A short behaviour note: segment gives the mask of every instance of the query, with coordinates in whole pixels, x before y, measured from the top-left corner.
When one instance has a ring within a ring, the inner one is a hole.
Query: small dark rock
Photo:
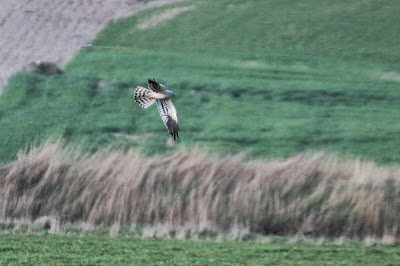
[[[22,68],[22,71],[25,72],[35,73],[47,75],[63,74],[63,71],[59,68],[57,64],[51,62],[47,62],[35,61],[37,62],[32,62]]]

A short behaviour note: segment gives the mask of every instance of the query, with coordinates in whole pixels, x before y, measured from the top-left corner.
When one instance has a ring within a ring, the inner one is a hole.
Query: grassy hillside
[[[2,144],[0,160],[11,160],[21,146],[34,140],[39,142],[51,135],[61,136],[69,140],[85,142],[93,148],[108,144],[120,146],[139,146],[150,152],[173,150],[182,145],[203,144],[214,150],[229,152],[247,151],[257,157],[286,156],[306,150],[329,150],[344,155],[361,156],[382,163],[399,163],[400,159],[397,147],[400,143],[400,90],[400,59],[398,30],[400,5],[397,1],[312,1],[303,2],[283,1],[199,1],[186,2],[143,12],[137,16],[123,19],[111,24],[94,40],[92,49],[82,51],[65,67],[66,75],[54,77],[20,74],[11,79],[7,89],[0,99],[0,140]],[[145,85],[146,79],[154,77],[177,93],[174,102],[179,114],[181,138],[177,146],[170,148],[164,144],[168,136],[155,107],[144,111],[131,100],[133,89],[136,85]],[[185,12],[170,20],[147,29],[140,29],[136,26],[171,7],[194,6],[192,10]]]
[[[122,20],[110,26],[102,32],[94,43],[100,45],[123,47],[131,47],[136,49],[187,52],[209,52],[231,57],[258,57],[264,54],[279,53],[295,55],[317,55],[340,56],[380,60],[398,63],[400,52],[397,48],[400,40],[398,33],[400,3],[394,0],[384,1],[377,1],[365,0],[348,2],[339,0],[331,1],[327,0],[295,1],[261,1],[251,0],[243,1],[231,0],[213,1],[189,1],[179,5],[187,6],[194,5],[196,9],[185,13],[167,23],[145,30],[135,29],[134,25],[162,11],[146,12],[138,16]]]
[[[0,263],[4,265],[13,264],[80,264],[113,265],[117,264],[142,265],[157,265],[161,264],[176,265],[191,265],[195,264],[208,265],[229,265],[238,264],[261,265],[297,265],[301,264],[314,265],[327,265],[332,264],[351,265],[393,265],[393,261],[399,261],[398,248],[393,246],[363,247],[354,246],[344,247],[329,245],[317,246],[313,245],[281,244],[276,243],[271,244],[248,242],[249,243],[227,242],[220,243],[214,242],[200,242],[165,240],[143,240],[124,238],[96,237],[85,237],[81,238],[73,237],[47,236],[3,236],[0,241],[0,249],[3,253],[0,257]]]

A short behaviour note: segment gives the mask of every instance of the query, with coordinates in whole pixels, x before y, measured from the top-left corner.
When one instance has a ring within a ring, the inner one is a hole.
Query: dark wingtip
[[[151,79],[148,79],[148,83],[154,83],[158,84],[158,83],[155,79],[155,78]]]
[[[174,139],[175,141],[177,137],[179,140],[179,135],[178,133],[180,130],[178,125],[175,120],[173,120],[170,116],[167,122],[167,127],[170,134]]]
[[[153,80],[149,79],[148,80],[148,84],[149,88],[153,90],[154,91],[158,92],[160,89],[160,84],[158,82],[157,83],[153,77]]]
[[[175,139],[173,140],[179,139],[179,134],[176,132],[171,132],[170,135]]]

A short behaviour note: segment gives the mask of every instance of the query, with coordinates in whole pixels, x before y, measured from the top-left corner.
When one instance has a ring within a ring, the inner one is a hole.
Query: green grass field
[[[2,235],[0,242],[0,261],[2,265],[10,264],[27,265],[50,264],[55,265],[76,264],[83,265],[119,265],[123,264],[138,265],[157,265],[161,264],[176,265],[235,265],[239,264],[254,265],[369,265],[394,265],[400,258],[398,248],[394,246],[379,246],[375,247],[357,246],[336,246],[332,244],[318,245],[301,245],[286,243],[227,242],[217,242],[201,241],[197,242],[169,240],[145,240],[125,238],[115,238],[96,236],[77,237],[69,236],[16,236]]]
[[[245,152],[256,159],[283,157],[307,151],[326,150],[344,157],[356,156],[382,164],[400,164],[400,48],[400,2],[393,0],[382,1],[366,0],[353,1],[333,0],[288,1],[224,0],[219,1],[191,0],[144,11],[135,16],[113,22],[93,41],[91,49],[83,49],[64,67],[65,75],[47,76],[29,73],[19,73],[13,76],[0,99],[0,164],[11,162],[20,150],[41,143],[49,138],[60,138],[67,144],[83,144],[83,153],[107,146],[124,149],[137,147],[150,154],[163,152],[172,153],[182,147],[201,146],[222,154]],[[400,259],[398,246],[367,246],[360,244],[336,245],[332,243],[312,244],[301,242],[294,243],[274,241],[269,243],[247,242],[187,241],[102,236],[47,235],[13,235],[0,236],[0,264],[106,264],[173,264],[230,265],[234,264],[267,265],[395,265]],[[398,221],[392,207],[398,203],[398,168],[384,169],[385,179],[379,169],[354,161],[349,174],[342,175],[334,161],[325,172],[330,179],[320,186],[329,192],[320,194],[323,200],[313,197],[314,179],[321,178],[321,172],[311,164],[310,183],[296,185],[292,182],[277,183],[276,193],[282,193],[286,185],[295,191],[282,206],[278,204],[276,209],[302,216],[301,208],[290,209],[301,197],[291,198],[305,186],[312,200],[300,205],[313,213],[324,199],[331,204],[320,213],[335,213],[329,218],[345,232],[346,227],[341,225],[340,217],[349,217],[339,205],[332,205],[339,196],[351,195],[339,203],[346,207],[357,207],[353,214],[377,217],[356,225],[392,221],[382,214],[392,217],[394,222],[380,230],[378,237],[392,237],[388,243],[398,243]],[[28,195],[44,197],[43,203],[35,200],[36,211],[42,211],[50,193],[44,183],[35,183],[42,178],[52,181],[51,171],[58,168],[61,174],[55,175],[62,180],[68,168],[83,169],[72,160],[56,161],[60,158],[51,154],[42,162],[35,156],[31,156],[30,173],[19,160],[14,164],[16,177],[7,174],[9,185],[15,185],[20,194],[15,193],[16,200],[4,203],[3,210],[9,207],[11,215],[16,213],[11,204],[28,205]],[[147,78],[155,78],[177,94],[173,101],[178,112],[181,131],[179,141],[172,147],[166,145],[168,134],[155,107],[144,110],[132,100],[133,90],[138,85],[145,86]],[[192,6],[192,10],[148,29],[139,29],[137,25],[171,8]],[[119,188],[130,189],[121,181],[131,180],[131,171],[126,171],[128,178],[113,179],[112,172],[98,172],[99,165],[93,164],[93,172],[113,180],[113,186],[105,185],[104,192],[111,191],[116,203],[120,203]],[[76,181],[77,190],[51,190],[55,196],[67,193],[78,207],[85,202],[90,206],[87,195],[96,197],[98,192],[82,194],[82,184]],[[332,180],[346,191],[323,199],[333,189]],[[27,189],[26,181],[16,182],[24,177],[32,181],[27,185],[38,186],[40,193]],[[168,192],[177,192],[176,187],[155,183]],[[54,163],[54,167],[39,171],[46,162]],[[184,164],[180,164],[185,174],[194,178]],[[0,173],[5,174],[10,165],[0,166]],[[280,180],[295,176],[288,170]],[[84,187],[94,190],[99,183]],[[203,207],[215,207],[208,200]],[[42,216],[54,214],[53,207],[48,214],[43,211]],[[226,190],[219,199],[232,193]],[[298,180],[307,175],[300,171]],[[111,170],[120,169],[110,163]],[[94,180],[84,172],[81,176]],[[104,201],[112,202],[104,193]],[[63,200],[68,211],[68,200]],[[157,195],[150,189],[148,195]],[[96,206],[101,210],[105,209],[103,205]]]
[[[308,150],[326,150],[346,156],[358,156],[381,163],[399,163],[400,157],[397,147],[400,143],[400,87],[399,40],[398,31],[400,4],[395,1],[380,2],[366,0],[349,3],[345,1],[308,1],[304,3],[260,1],[191,1],[145,11],[136,16],[122,19],[109,25],[94,41],[92,49],[82,51],[65,67],[66,75],[47,77],[30,74],[19,74],[11,79],[8,87],[0,99],[0,161],[11,160],[22,146],[54,136],[87,144],[93,149],[106,145],[123,146],[140,146],[150,153],[174,150],[180,146],[202,145],[214,151],[237,153],[245,151],[256,157],[282,157]],[[132,101],[133,87],[146,84],[146,79],[154,77],[178,94],[174,101],[179,114],[181,138],[175,147],[169,148],[164,144],[168,136],[155,107],[145,111]],[[144,30],[136,28],[138,23],[171,7],[192,5],[197,7],[157,26]],[[130,135],[152,134],[144,141],[135,141],[122,137],[116,137],[115,133]]]

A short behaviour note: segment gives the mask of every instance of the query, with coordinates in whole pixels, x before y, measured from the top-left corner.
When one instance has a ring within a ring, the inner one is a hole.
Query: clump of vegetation
[[[400,222],[398,214],[400,203],[398,196],[400,189],[400,169],[396,167],[378,167],[371,163],[356,161],[341,161],[334,157],[322,153],[296,156],[283,160],[264,161],[244,160],[244,156],[223,157],[198,150],[181,150],[170,156],[146,156],[137,150],[100,150],[91,155],[78,148],[65,147],[59,142],[50,142],[39,148],[35,148],[25,155],[20,155],[17,160],[0,168],[0,209],[2,219],[35,219],[44,216],[53,216],[60,224],[84,222],[89,224],[106,226],[121,225],[153,226],[161,224],[198,230],[224,231],[240,228],[251,233],[286,235],[303,235],[337,237],[342,236],[358,238],[371,237],[381,238],[386,237],[398,238]]]

